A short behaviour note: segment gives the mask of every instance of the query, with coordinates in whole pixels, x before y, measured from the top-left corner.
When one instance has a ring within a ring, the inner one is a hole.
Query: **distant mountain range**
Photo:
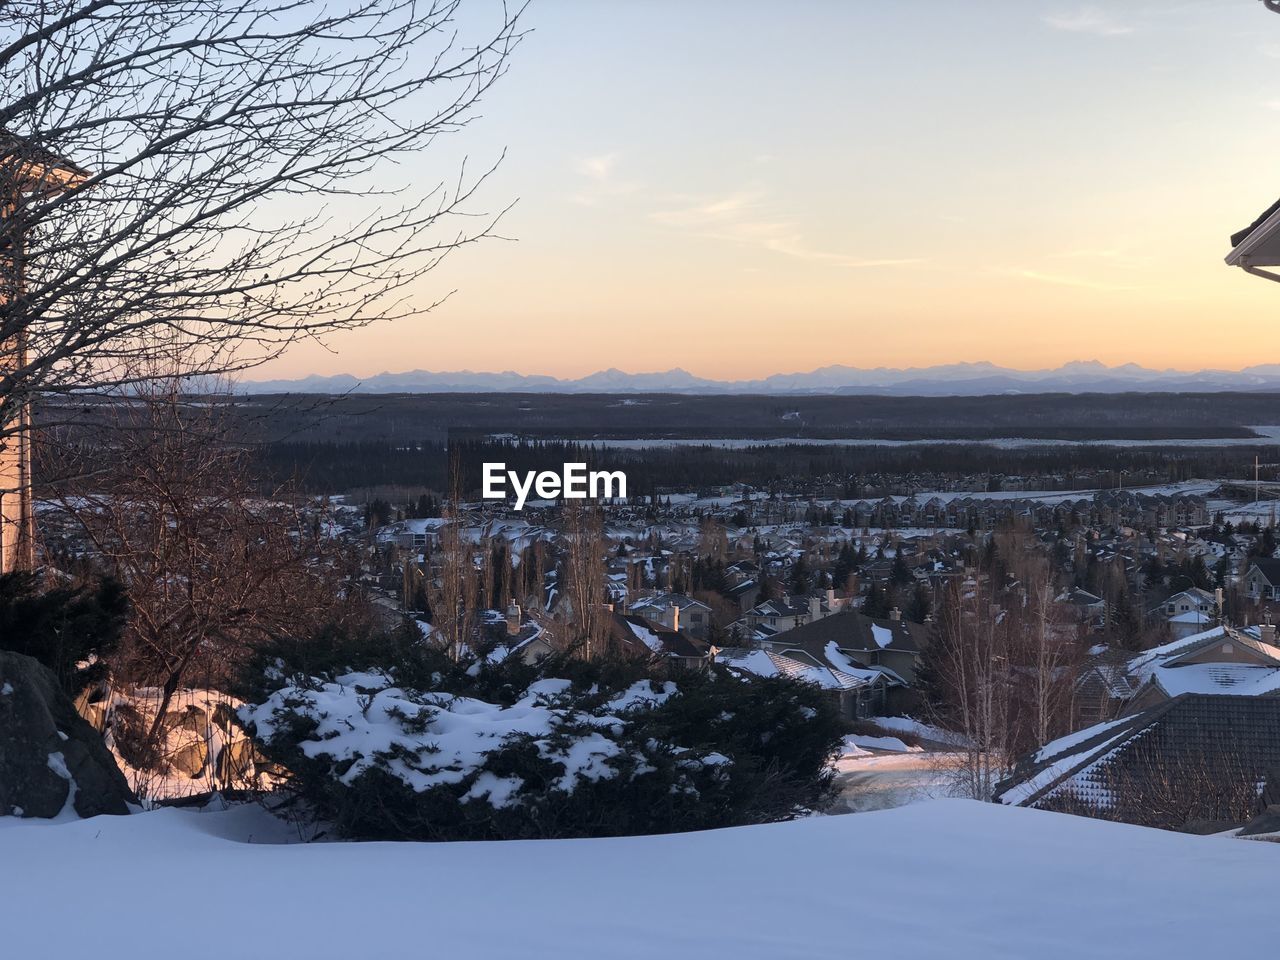
[[[514,373],[410,371],[359,378],[350,375],[312,376],[291,380],[245,381],[238,388],[245,393],[307,393],[312,394],[489,392],[586,393],[774,394],[778,395],[843,394],[950,396],[1031,393],[1280,391],[1280,363],[1256,365],[1238,371],[1216,370],[1185,371],[1149,369],[1133,363],[1110,367],[1098,361],[1072,361],[1052,370],[1019,370],[982,362],[896,369],[883,367],[862,368],[840,365],[822,367],[806,373],[776,374],[762,379],[725,381],[701,378],[681,368],[649,373],[629,373],[612,368],[574,379]]]

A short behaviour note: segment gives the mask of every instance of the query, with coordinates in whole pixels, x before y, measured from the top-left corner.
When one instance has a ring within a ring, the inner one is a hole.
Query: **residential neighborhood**
[[[0,3],[0,960],[169,956],[181,960],[785,960],[1180,960],[1276,954],[1280,832],[1280,236],[1280,0],[1126,4],[1055,0],[581,2],[538,0],[6,0]]]

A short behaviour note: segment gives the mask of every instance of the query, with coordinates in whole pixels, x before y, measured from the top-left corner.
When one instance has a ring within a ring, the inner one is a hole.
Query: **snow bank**
[[[907,746],[901,739],[894,737],[884,737],[861,735],[850,735],[845,737],[846,745],[851,744],[857,747],[899,752],[904,752],[918,753],[923,752],[923,748],[916,746]]]
[[[944,729],[912,718],[896,716],[894,717],[875,717],[868,721],[887,731],[912,734],[923,739],[955,747],[965,747],[970,745],[971,741],[961,733]]]
[[[236,956],[323,960],[354,957],[582,958],[700,960],[707,957],[845,959],[851,956],[1001,960],[1153,957],[1194,960],[1220,953],[1225,943],[1242,956],[1268,956],[1275,950],[1274,901],[1280,846],[1183,835],[1056,814],[962,801],[934,801],[886,811],[709,832],[602,840],[446,844],[335,843],[283,846],[289,832],[252,807],[214,813],[171,810],[66,823],[0,822],[0,863],[22,866],[0,871],[3,953],[32,960],[73,956],[120,956],[166,949],[189,960]],[[660,919],[623,892],[634,884],[662,891]],[[1123,884],[1099,882],[1099,864],[1123,863]],[[875,880],[860,885],[856,917],[849,911],[850,871]],[[753,881],[768,884],[769,900],[730,893]],[[67,885],[69,876],[107,880]]]
[[[870,753],[856,742],[856,738],[852,736],[845,736],[842,741],[840,759],[866,757],[871,756]]]

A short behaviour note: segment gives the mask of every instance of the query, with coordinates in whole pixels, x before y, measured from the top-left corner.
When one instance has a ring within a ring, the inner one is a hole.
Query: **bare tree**
[[[973,583],[952,585],[944,598],[928,654],[936,695],[941,699],[934,706],[938,723],[960,734],[955,751],[947,756],[945,764],[956,794],[988,801],[1011,768],[1016,748],[1014,685],[1010,660],[1012,646],[1006,612],[998,605],[989,578],[980,574]]]
[[[1021,706],[1026,710],[1026,722],[1019,727],[1024,732],[1022,741],[1016,745],[1019,752],[1040,747],[1069,731],[1072,719],[1073,700],[1082,654],[1077,625],[1070,623],[1056,599],[1047,557],[1039,551],[1023,567],[1021,608],[1016,611],[1013,655]]]
[[[79,454],[94,467],[80,472],[92,480],[62,485],[57,501],[91,547],[92,556],[127,587],[131,610],[122,645],[111,666],[116,681],[161,688],[159,707],[145,739],[154,742],[173,695],[188,683],[225,690],[254,647],[284,637],[304,636],[320,624],[364,619],[368,611],[352,590],[350,558],[324,536],[320,523],[283,491],[264,499],[255,489],[242,451],[228,444],[217,407],[187,402],[180,393],[181,378],[173,377],[138,384],[113,407],[119,419],[95,437],[78,441]]]
[[[478,619],[478,586],[472,547],[466,538],[462,518],[457,507],[458,499],[456,493],[447,503],[443,512],[444,523],[440,526],[438,547],[432,556],[433,570],[428,573],[428,595],[432,613],[432,623],[434,640],[455,660],[460,659],[473,643]]]
[[[578,501],[565,501],[561,511],[562,522],[561,541],[563,553],[558,580],[565,595],[555,633],[563,644],[588,659],[604,653],[609,630],[609,619],[606,607],[605,568],[607,546],[604,535],[602,512],[597,505]]]
[[[0,306],[0,440],[23,430],[28,401],[131,383],[137,358],[154,356],[161,343],[180,352],[191,376],[242,370],[276,356],[291,343],[383,319],[420,315],[441,298],[413,288],[417,280],[452,251],[493,233],[494,219],[471,208],[484,176],[456,170],[436,182],[396,165],[467,125],[518,41],[519,8],[478,0],[463,11],[461,0],[358,0],[334,5],[318,0],[13,0],[0,5],[0,244],[8,281]]]

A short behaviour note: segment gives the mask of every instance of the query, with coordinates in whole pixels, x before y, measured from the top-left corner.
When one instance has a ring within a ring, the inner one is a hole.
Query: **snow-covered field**
[[[206,813],[168,809],[128,817],[59,823],[0,819],[0,956],[29,959],[70,957],[281,958],[619,958],[925,958],[1158,958],[1172,960],[1218,955],[1271,956],[1280,926],[1275,907],[1280,845],[1181,835],[1024,809],[944,799],[880,812],[692,834],[605,840],[438,844],[332,843],[287,846],[288,830],[254,807]]]

